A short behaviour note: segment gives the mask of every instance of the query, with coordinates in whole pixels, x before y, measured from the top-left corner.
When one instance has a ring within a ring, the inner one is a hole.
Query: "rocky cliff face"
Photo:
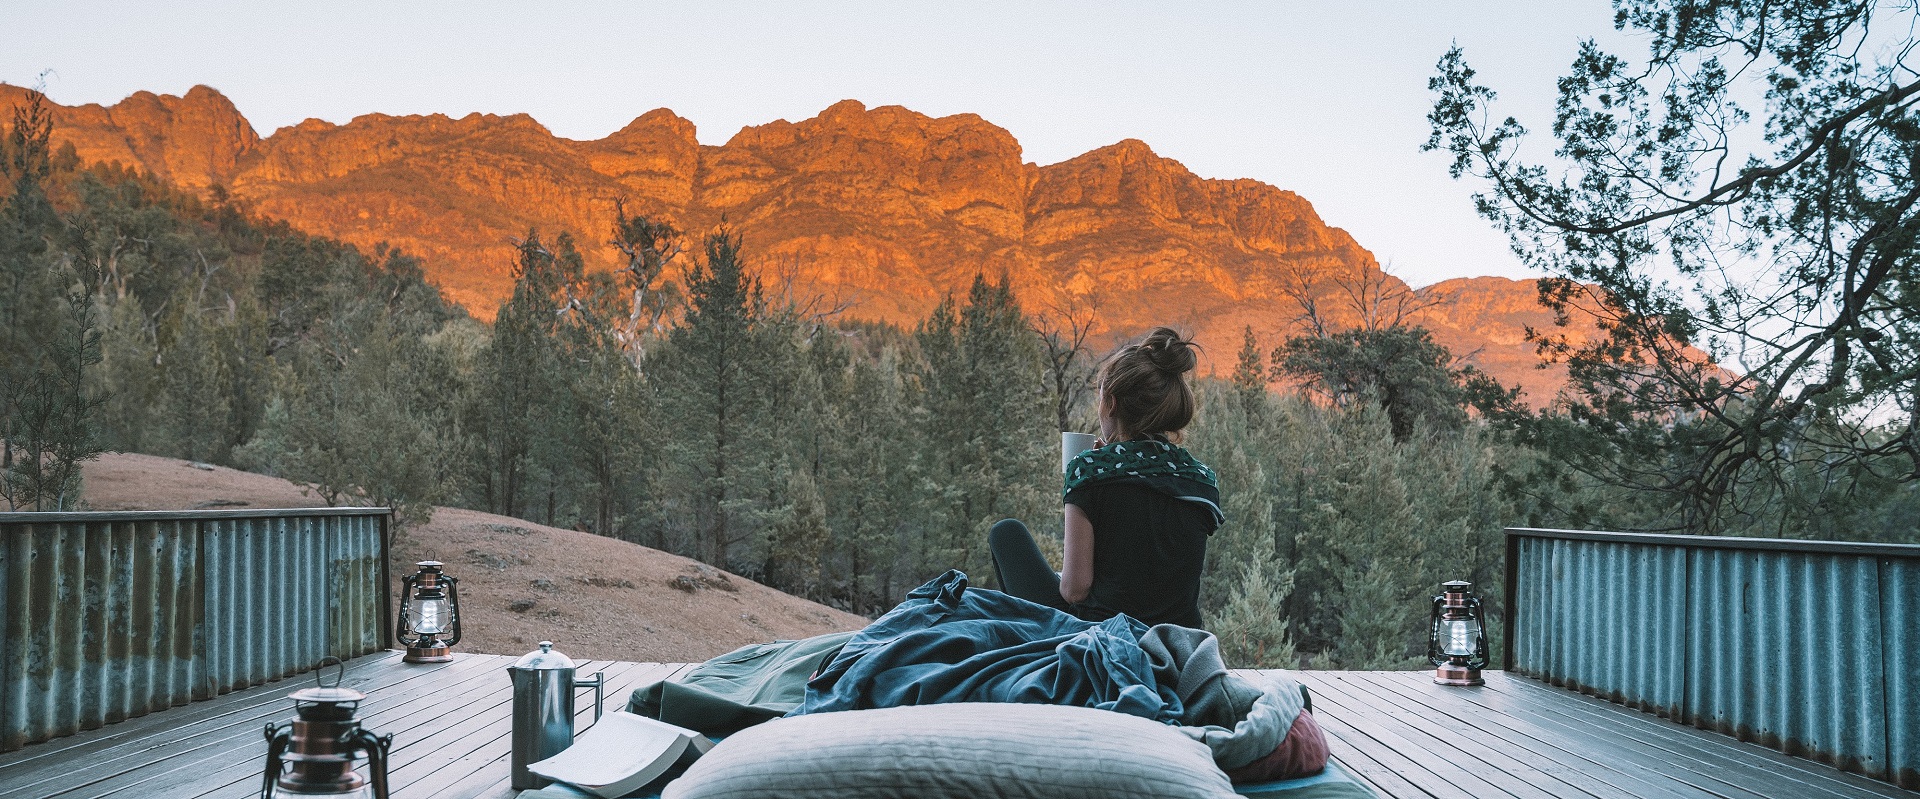
[[[1255,180],[1206,180],[1131,139],[1046,167],[1025,162],[1011,133],[969,113],[936,119],[896,106],[869,108],[848,99],[809,120],[748,126],[721,147],[699,145],[693,124],[665,109],[652,110],[603,140],[559,139],[528,116],[362,116],[342,126],[311,119],[261,139],[225,97],[204,86],[181,97],[136,94],[113,106],[57,107],[55,136],[89,161],[119,161],[201,192],[220,186],[257,212],[314,233],[362,245],[387,242],[424,257],[430,277],[475,314],[486,317],[511,293],[511,240],[531,230],[572,232],[591,266],[611,267],[617,254],[605,243],[618,199],[635,211],[699,234],[724,224],[740,233],[763,274],[800,297],[824,297],[850,304],[849,315],[912,325],[949,292],[962,291],[976,273],[1007,273],[1030,308],[1094,303],[1109,336],[1133,335],[1156,323],[1190,328],[1207,348],[1213,371],[1229,371],[1246,325],[1274,344],[1298,314],[1285,286],[1380,272],[1373,257],[1344,231],[1327,226],[1304,198]],[[1563,378],[1536,369],[1520,324],[1546,322],[1529,282],[1480,278],[1443,284],[1454,300],[1421,316],[1442,342],[1539,398]],[[24,90],[0,85],[0,104],[12,105]]]
[[[1552,313],[1539,303],[1537,281],[1487,277],[1449,279],[1420,289],[1420,293],[1437,301],[1416,314],[1413,321],[1430,330],[1435,340],[1507,385],[1520,385],[1528,389],[1528,400],[1536,406],[1551,398],[1555,389],[1567,382],[1566,366],[1558,364],[1542,364],[1533,344],[1525,339],[1527,327],[1550,333],[1565,333],[1574,344],[1598,334],[1592,324],[1557,329]]]
[[[232,181],[240,158],[256,149],[261,141],[249,123],[224,95],[206,86],[196,86],[183,97],[137,92],[111,107],[95,105],[56,108],[56,141],[72,143],[78,155],[86,162],[117,162],[138,168],[186,188],[202,191]],[[0,104],[9,109],[23,98],[25,90],[0,84]]]

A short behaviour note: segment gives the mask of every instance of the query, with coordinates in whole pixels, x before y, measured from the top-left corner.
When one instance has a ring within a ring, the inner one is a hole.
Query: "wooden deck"
[[[1914,792],[1713,733],[1675,724],[1648,714],[1502,672],[1486,672],[1486,687],[1450,688],[1434,684],[1425,672],[1307,672],[1291,673],[1311,690],[1317,720],[1332,739],[1333,756],[1384,795],[1401,799],[1480,799],[1511,796],[1516,799],[1636,797],[1642,799],[1838,799],[1854,797],[1920,797]]]
[[[264,724],[291,719],[294,709],[286,694],[312,684],[310,675],[198,702],[0,755],[0,797],[121,798],[251,797],[259,794],[266,750]],[[463,654],[446,664],[404,664],[396,651],[351,660],[343,684],[369,694],[357,716],[368,730],[394,736],[390,776],[394,799],[457,799],[515,796],[509,785],[511,684],[506,669],[517,657]],[[689,669],[692,665],[582,661],[582,677],[604,669],[608,680],[607,709],[618,708],[634,687]],[[592,720],[590,693],[582,693],[580,729]]]
[[[1601,797],[1772,799],[1880,797],[1914,799],[1915,793],[1522,679],[1490,672],[1486,688],[1446,689],[1415,672],[1296,672],[1313,692],[1317,718],[1331,737],[1334,756],[1385,796],[1406,799]],[[292,716],[287,693],[309,683],[298,678],[184,706],[0,755],[0,798],[248,797],[258,795],[264,755],[263,726]],[[395,734],[392,777],[395,799],[512,798],[508,782],[510,686],[505,670],[513,657],[463,654],[447,665],[407,665],[391,652],[349,663],[347,684],[370,694],[358,717],[374,732]],[[608,708],[620,707],[633,687],[688,670],[691,665],[588,661],[582,674],[605,669],[609,679]],[[582,728],[592,718],[583,701]]]

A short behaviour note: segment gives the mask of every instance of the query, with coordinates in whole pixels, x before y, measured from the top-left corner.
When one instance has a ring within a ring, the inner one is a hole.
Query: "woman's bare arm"
[[[1071,603],[1081,602],[1089,597],[1093,575],[1093,562],[1094,531],[1090,520],[1081,508],[1072,504],[1065,504],[1064,509],[1065,519],[1064,554],[1060,585],[1061,597]]]

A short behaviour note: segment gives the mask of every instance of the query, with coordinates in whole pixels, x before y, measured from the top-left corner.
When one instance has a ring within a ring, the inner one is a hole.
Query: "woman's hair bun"
[[[1197,365],[1197,346],[1190,339],[1182,337],[1177,331],[1166,327],[1158,327],[1149,332],[1143,341],[1138,345],[1157,369],[1177,375],[1193,371]]]
[[[1138,342],[1126,346],[1102,368],[1098,384],[1103,403],[1111,402],[1113,418],[1127,436],[1163,435],[1177,442],[1181,430],[1191,422],[1196,409],[1196,399],[1184,376],[1197,367],[1197,345],[1171,328],[1157,326]]]

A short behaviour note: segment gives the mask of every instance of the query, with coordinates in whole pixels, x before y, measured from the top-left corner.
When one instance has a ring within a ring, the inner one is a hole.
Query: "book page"
[[[549,758],[529,765],[529,770],[541,776],[589,789],[629,782],[643,784],[672,765],[692,741],[702,753],[712,745],[706,738],[689,730],[623,711],[614,711],[580,735],[569,748]]]

